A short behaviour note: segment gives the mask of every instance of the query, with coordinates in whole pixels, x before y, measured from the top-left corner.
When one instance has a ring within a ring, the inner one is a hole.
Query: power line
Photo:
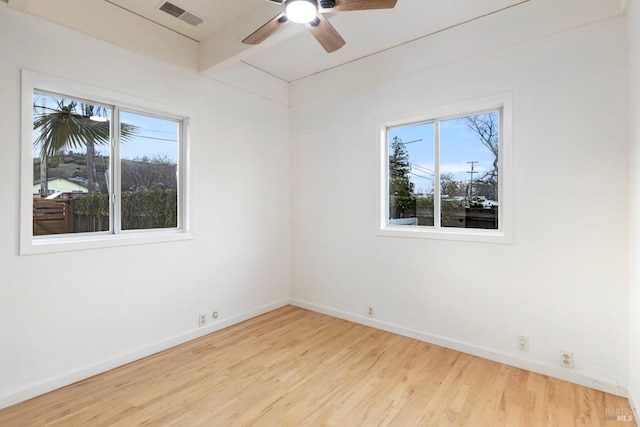
[[[433,178],[421,175],[411,172],[409,172],[410,175],[414,175],[414,176],[428,180],[434,181],[433,180]]]
[[[404,142],[401,140],[397,143],[405,145],[408,144],[422,141],[422,139],[418,139],[416,140],[405,142]]]
[[[177,142],[176,139],[171,139],[156,137],[141,135],[134,135],[133,138],[143,138],[155,140],[166,141],[173,142]]]
[[[423,166],[412,163],[409,163],[410,167],[424,173],[431,174],[429,175],[434,175],[434,174],[433,170],[430,169]]]

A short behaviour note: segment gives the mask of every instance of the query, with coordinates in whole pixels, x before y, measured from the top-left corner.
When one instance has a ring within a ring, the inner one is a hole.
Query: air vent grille
[[[203,23],[203,19],[195,15],[172,3],[167,1],[162,4],[159,9],[193,26],[197,26]]]
[[[183,20],[183,21],[188,23],[193,26],[197,26],[203,23],[203,19],[199,17],[188,12],[186,12],[180,16],[179,19]]]
[[[183,14],[185,13],[185,10],[169,2],[165,2],[160,6],[160,10],[161,10],[177,18],[178,18]]]

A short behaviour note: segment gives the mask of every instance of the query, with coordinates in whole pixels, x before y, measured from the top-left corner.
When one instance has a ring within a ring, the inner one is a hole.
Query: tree
[[[408,153],[404,144],[400,138],[395,136],[391,144],[391,153],[389,156],[389,185],[390,207],[390,216],[393,218],[415,216],[416,198],[413,193],[414,191],[414,183],[410,181],[411,166]]]
[[[470,116],[465,119],[465,124],[479,136],[480,142],[494,155],[493,165],[492,169],[474,181],[474,186],[475,194],[484,196],[493,200],[497,200],[498,194],[497,190],[498,178],[499,146],[499,130],[498,115],[495,113],[486,113],[473,116]]]
[[[121,187],[123,192],[134,192],[140,190],[171,189],[177,189],[177,166],[176,162],[166,156],[155,156],[149,159],[147,156],[130,160],[123,160],[121,164]]]
[[[406,197],[412,195],[414,190],[414,183],[410,181],[409,177],[411,170],[411,166],[409,160],[409,156],[405,146],[400,138],[396,136],[393,139],[391,146],[391,153],[389,157],[389,173],[390,185],[389,190],[391,195]]]
[[[41,181],[41,191],[44,198],[48,191],[46,183],[48,179],[46,166],[48,160],[52,158],[57,159],[61,152],[66,149],[80,149],[86,146],[87,158],[87,167],[88,189],[89,193],[95,193],[95,144],[108,144],[110,139],[110,127],[108,122],[98,122],[90,119],[99,112],[97,107],[86,104],[77,104],[74,100],[65,105],[65,100],[57,100],[57,108],[52,111],[45,111],[35,115],[33,127],[40,132],[33,144],[40,147]]]
[[[443,173],[445,174],[441,174],[440,178],[441,194],[449,197],[453,197],[457,195],[460,191],[463,184],[459,181],[455,181],[452,174],[448,173]]]
[[[64,99],[56,100],[57,108],[52,108],[44,106],[33,106],[41,112],[34,115],[33,129],[40,132],[34,142],[34,146],[40,146],[40,163],[41,171],[40,176],[42,197],[46,196],[48,191],[47,184],[48,179],[47,166],[48,159],[57,159],[62,152],[67,149],[86,149],[87,179],[88,193],[94,193],[96,189],[95,145],[110,144],[110,124],[107,120],[95,121],[95,117],[106,117],[106,108],[84,103],[79,104],[75,101],[69,101],[66,105]],[[123,124],[121,128],[121,140],[130,139],[137,131],[137,127],[131,125]]]

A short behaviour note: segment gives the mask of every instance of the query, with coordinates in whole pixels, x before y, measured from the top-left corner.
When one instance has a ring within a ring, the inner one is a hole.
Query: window
[[[510,151],[510,97],[502,96],[487,100],[443,107],[407,120],[394,121],[383,124],[381,135],[381,165],[379,226],[378,233],[383,235],[508,242],[511,235],[511,183],[508,160]]]
[[[147,102],[127,99],[75,84],[23,71],[23,150],[21,253],[35,253],[153,242],[191,238],[187,232],[186,185],[186,134],[187,119],[185,115],[168,113]]]

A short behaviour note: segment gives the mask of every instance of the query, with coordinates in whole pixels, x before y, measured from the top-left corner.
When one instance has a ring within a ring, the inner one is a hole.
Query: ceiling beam
[[[33,14],[63,25],[97,38],[147,56],[194,70],[198,70],[198,42],[163,27],[147,19],[142,19],[138,16],[118,6],[103,0],[66,0],[62,1],[42,0],[30,0],[26,11]]]
[[[281,28],[266,40],[257,45],[248,45],[241,43],[246,37],[281,12],[282,8],[271,3],[263,2],[251,12],[233,23],[200,42],[200,71],[204,73],[215,73],[235,64],[252,55],[283,41],[305,29],[303,25],[283,24]]]

